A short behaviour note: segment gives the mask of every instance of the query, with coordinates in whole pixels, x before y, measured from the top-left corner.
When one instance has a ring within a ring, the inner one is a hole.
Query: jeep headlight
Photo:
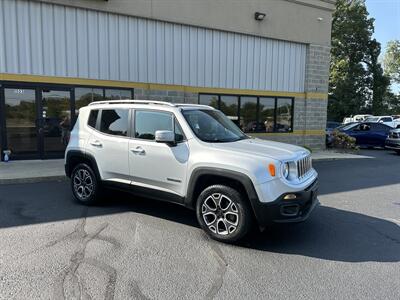
[[[283,178],[288,181],[293,181],[297,179],[297,166],[295,162],[293,161],[286,161],[288,162],[283,162],[281,166],[281,173]]]
[[[288,162],[284,162],[286,163],[283,163],[282,168],[282,176],[286,179],[288,179],[290,174],[290,167]]]

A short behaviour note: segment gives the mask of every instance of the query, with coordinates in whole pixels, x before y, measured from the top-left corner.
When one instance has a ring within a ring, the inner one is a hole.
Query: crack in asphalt
[[[370,225],[367,226],[370,228],[378,234],[390,241],[391,241],[397,244],[400,244],[400,240],[385,233],[380,231],[374,227]]]
[[[225,257],[224,256],[222,251],[218,245],[214,242],[207,236],[206,235],[207,243],[210,246],[211,254],[217,262],[218,263],[217,274],[217,275],[212,283],[211,287],[207,293],[206,297],[204,298],[209,299],[214,299],[214,298],[220,290],[223,284],[225,275],[227,271],[227,269],[229,265]]]
[[[88,234],[85,229],[88,208],[85,208],[83,212],[82,217],[75,227],[74,231],[58,241],[58,242],[64,239],[68,236],[72,236],[79,239],[78,245],[71,257],[69,266],[59,275],[55,285],[54,295],[56,299],[65,299],[67,294],[72,294],[75,299],[91,299],[77,273],[78,268],[81,264],[86,263],[105,271],[108,276],[108,281],[106,287],[105,299],[109,300],[114,298],[115,287],[117,276],[117,271],[112,267],[95,259],[85,258],[85,253],[88,243],[94,239],[97,239],[99,235],[109,224],[104,223],[97,228],[94,233]],[[57,243],[57,240],[56,243],[50,243],[53,245]]]

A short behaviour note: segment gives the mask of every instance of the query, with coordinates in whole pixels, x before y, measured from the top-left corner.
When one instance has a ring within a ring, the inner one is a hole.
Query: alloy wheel
[[[209,230],[216,234],[225,236],[233,233],[237,229],[239,221],[239,213],[237,205],[227,196],[223,194],[219,193],[214,193],[206,198],[202,205],[202,216],[205,223]]]
[[[80,199],[85,200],[89,198],[93,193],[94,185],[93,180],[91,175],[88,170],[82,169],[80,169],[75,172],[75,174],[73,178],[73,183],[74,189],[77,195]]]

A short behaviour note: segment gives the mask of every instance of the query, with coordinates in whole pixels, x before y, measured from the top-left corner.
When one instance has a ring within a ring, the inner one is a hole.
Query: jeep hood
[[[294,145],[271,141],[264,140],[256,138],[247,139],[228,143],[214,143],[213,147],[217,149],[233,152],[243,153],[253,155],[270,158],[278,160],[288,160],[293,159],[301,155],[302,157],[310,152],[304,148]]]

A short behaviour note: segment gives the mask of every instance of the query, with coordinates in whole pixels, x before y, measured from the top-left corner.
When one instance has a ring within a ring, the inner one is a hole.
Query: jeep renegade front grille
[[[312,168],[312,163],[311,156],[309,155],[297,161],[297,168],[298,178],[300,179],[304,177]]]

